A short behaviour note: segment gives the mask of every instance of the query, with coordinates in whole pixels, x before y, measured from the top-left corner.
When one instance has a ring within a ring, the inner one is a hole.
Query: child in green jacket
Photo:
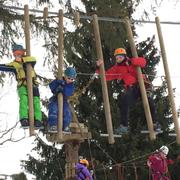
[[[41,128],[42,126],[42,114],[40,106],[40,97],[39,93],[38,84],[36,80],[36,74],[34,70],[34,66],[36,62],[36,58],[29,56],[25,56],[25,52],[26,52],[22,45],[14,44],[12,48],[14,59],[13,61],[7,64],[0,64],[0,71],[11,72],[15,74],[17,82],[17,87],[19,98],[19,114],[21,126],[26,129],[29,125],[29,124],[28,109],[29,111],[28,104],[28,99],[26,70],[26,63],[31,63],[32,65],[32,74],[33,90],[33,94],[34,114],[34,124],[35,128]]]

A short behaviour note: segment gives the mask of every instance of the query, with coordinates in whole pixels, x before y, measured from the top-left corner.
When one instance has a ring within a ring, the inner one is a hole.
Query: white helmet
[[[160,151],[164,153],[166,155],[167,155],[169,151],[168,147],[163,145],[159,150]]]

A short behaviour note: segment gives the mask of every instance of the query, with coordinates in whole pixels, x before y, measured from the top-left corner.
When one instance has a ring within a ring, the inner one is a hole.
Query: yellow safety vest
[[[26,85],[26,74],[23,67],[23,63],[21,62],[16,62],[14,59],[14,61],[8,64],[5,65],[9,66],[13,66],[16,70],[16,74],[17,72],[16,77],[18,82],[18,86],[23,85],[21,84]],[[34,69],[32,67],[32,78],[35,78],[36,76]]]

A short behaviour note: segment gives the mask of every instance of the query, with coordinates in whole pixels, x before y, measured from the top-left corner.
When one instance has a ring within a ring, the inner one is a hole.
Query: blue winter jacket
[[[55,80],[52,81],[49,85],[50,88],[52,93],[56,96],[58,93],[62,93],[63,94],[63,98],[66,99],[67,99],[67,97],[72,95],[74,91],[74,83],[69,83],[68,85],[64,79],[60,80],[55,79]]]
[[[73,94],[75,87],[74,88],[74,83],[69,83],[68,85],[64,79],[60,80],[54,79],[49,85],[50,88],[53,95],[50,99],[49,105],[48,106],[49,110],[48,117],[48,125],[51,126],[57,126],[58,120],[58,99],[57,97],[58,93],[62,93],[63,95],[63,129],[64,129],[69,126],[70,123],[72,118],[72,114],[67,100],[69,96],[70,96]]]

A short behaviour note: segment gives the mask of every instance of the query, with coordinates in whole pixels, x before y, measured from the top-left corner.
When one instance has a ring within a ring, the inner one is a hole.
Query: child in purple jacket
[[[76,180],[93,180],[92,176],[91,175],[91,174],[88,169],[89,163],[86,159],[81,159],[79,163],[76,164]]]

